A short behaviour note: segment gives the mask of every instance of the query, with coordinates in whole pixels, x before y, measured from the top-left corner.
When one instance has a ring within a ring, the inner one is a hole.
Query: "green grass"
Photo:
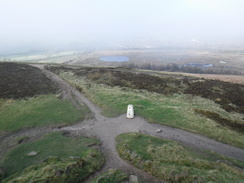
[[[97,161],[103,156],[97,151],[92,151],[88,152],[86,156],[79,158],[67,158],[63,159],[56,157],[50,157],[40,164],[31,166],[27,168],[21,173],[17,173],[3,180],[3,183],[15,183],[13,182],[24,183],[34,182],[43,183],[68,183],[66,182],[78,183],[82,181],[91,174],[95,172],[101,168],[103,161]]]
[[[173,141],[166,140],[146,135],[139,134],[133,133],[123,134],[116,138],[117,144],[117,149],[121,157],[137,167],[163,180],[171,182],[186,182],[186,183],[195,181],[200,182],[216,182],[227,183],[232,182],[239,183],[243,182],[244,178],[244,174],[242,170],[244,168],[244,162],[231,159],[228,158],[228,162],[236,165],[229,165],[226,163],[221,163],[216,161],[217,159],[221,160],[225,160],[226,158],[210,152],[205,152],[200,154],[192,149],[183,146]],[[237,166],[242,168],[237,168]]]
[[[90,146],[99,144],[99,141],[95,139],[85,138],[81,137],[77,138],[63,136],[61,132],[55,132],[46,135],[42,138],[36,141],[23,144],[18,146],[9,152],[4,155],[1,165],[4,169],[8,176],[14,174],[12,173],[20,172],[24,169],[32,165],[36,165],[42,162],[42,161],[50,156],[56,156],[62,158],[67,158],[71,156],[75,156],[82,157],[86,156],[92,148]],[[27,154],[31,152],[34,151],[38,153],[36,156],[27,156]],[[103,161],[103,158],[100,159],[95,161]]]
[[[128,180],[129,178],[128,174],[126,174],[120,170],[116,169],[109,169],[109,170],[102,174],[97,177],[88,183],[118,183],[124,180]]]
[[[80,111],[73,106],[72,104],[67,101],[62,101],[54,95],[42,95],[42,96],[19,100],[0,100],[0,131],[8,131],[6,132],[21,130],[19,129],[30,127],[37,127],[55,125],[65,125],[72,124],[79,121],[84,120],[85,112]]]
[[[229,113],[222,109],[221,109],[219,105],[210,100],[194,96],[181,94],[169,95],[164,95],[148,92],[144,90],[137,90],[128,88],[114,87],[110,87],[106,85],[94,83],[83,77],[77,77],[69,72],[64,72],[59,75],[72,84],[102,109],[102,114],[110,117],[114,117],[126,113],[127,105],[132,103],[134,106],[135,114],[143,117],[150,122],[152,122],[179,128],[203,135],[210,137],[219,141],[239,147],[244,149],[244,135],[224,126],[220,126],[217,122],[200,115],[195,112],[196,109],[212,111],[220,115],[225,118],[230,119],[233,121],[242,121],[244,116],[241,114],[233,113]]]

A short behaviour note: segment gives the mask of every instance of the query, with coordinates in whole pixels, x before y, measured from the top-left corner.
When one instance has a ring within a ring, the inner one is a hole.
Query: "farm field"
[[[23,62],[48,63],[63,63],[68,62],[79,56],[80,52],[74,51],[45,51],[47,52],[33,53],[18,54],[12,55],[0,56],[0,60],[3,61],[19,62]]]
[[[12,55],[0,56],[0,61],[30,62],[39,63],[64,63],[73,65],[92,66],[121,66],[125,63],[136,64],[141,65],[149,63],[155,65],[163,65],[175,63],[180,65],[189,63],[212,64],[216,66],[227,67],[231,68],[244,69],[244,51],[241,49],[226,49],[228,50],[220,49],[191,49],[169,48],[160,48],[156,49],[113,49],[81,50],[59,51],[47,51],[38,53],[27,53],[16,55]],[[99,59],[105,56],[125,56],[129,58],[129,62],[113,62],[103,61]]]
[[[189,49],[183,49],[164,48],[160,49],[135,49],[113,50],[99,50],[83,52],[82,54],[73,60],[70,64],[88,66],[119,66],[123,65],[123,63],[111,62],[106,62],[99,60],[100,57],[105,56],[111,56],[118,55],[125,56],[129,57],[129,61],[124,63],[128,63],[141,65],[150,63],[151,64],[159,65],[164,64],[170,64],[174,63],[179,65],[189,63],[195,63],[212,64],[218,66],[239,68],[240,69],[244,69],[244,54],[243,50],[211,50]]]

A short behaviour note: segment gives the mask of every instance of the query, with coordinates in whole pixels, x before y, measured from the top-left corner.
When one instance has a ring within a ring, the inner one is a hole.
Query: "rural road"
[[[111,168],[116,168],[121,169],[130,174],[134,174],[136,175],[146,182],[158,183],[163,182],[132,166],[125,161],[120,158],[116,150],[116,144],[115,139],[119,134],[131,132],[137,132],[147,134],[180,142],[180,143],[203,150],[203,149],[213,151],[219,154],[244,161],[244,150],[239,148],[228,145],[203,136],[186,131],[162,125],[149,123],[141,117],[136,117],[133,119],[127,119],[124,115],[114,118],[108,118],[100,114],[101,110],[77,90],[70,85],[55,74],[50,71],[45,69],[43,65],[32,65],[39,68],[51,79],[56,83],[62,92],[62,97],[69,100],[78,108],[84,104],[88,106],[94,115],[94,119],[89,120],[70,126],[60,128],[54,130],[64,130],[79,135],[83,135],[91,137],[97,137],[101,142],[101,148],[103,152],[106,157],[106,162],[104,166],[101,171],[96,174],[106,171]],[[163,130],[159,133],[154,132],[158,129]],[[88,182],[91,178],[87,180],[84,182]],[[91,176],[94,177],[95,175]]]

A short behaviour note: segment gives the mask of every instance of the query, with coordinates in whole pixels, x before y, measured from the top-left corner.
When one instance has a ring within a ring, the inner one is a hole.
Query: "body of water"
[[[129,61],[129,57],[125,56],[103,56],[98,59],[100,60],[110,62],[122,62]]]
[[[212,67],[215,65],[211,64],[206,63],[208,64],[202,63],[186,63],[188,64],[184,64],[183,66],[194,67],[203,68],[207,68]]]

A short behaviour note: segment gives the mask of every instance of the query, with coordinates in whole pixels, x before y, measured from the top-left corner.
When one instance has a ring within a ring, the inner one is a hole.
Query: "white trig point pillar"
[[[133,105],[131,104],[129,104],[127,108],[127,116],[126,117],[131,119],[134,118],[134,112]]]

